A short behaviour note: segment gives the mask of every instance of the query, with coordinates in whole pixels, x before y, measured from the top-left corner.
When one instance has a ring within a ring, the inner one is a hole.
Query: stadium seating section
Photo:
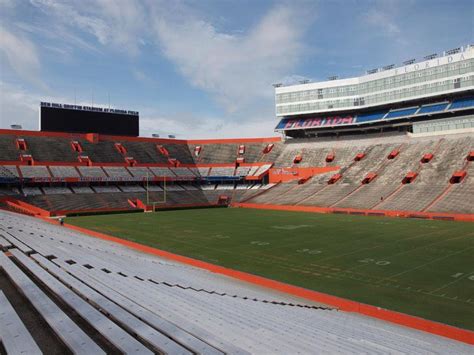
[[[472,161],[468,157],[474,150],[474,137],[469,133],[424,137],[415,137],[402,133],[344,136],[338,138],[298,139],[283,141],[276,139],[201,141],[160,140],[101,136],[98,142],[91,142],[84,136],[55,135],[5,130],[0,135],[0,150],[2,157],[0,168],[1,195],[8,199],[15,198],[48,211],[73,211],[107,209],[138,209],[137,200],[146,201],[146,185],[150,192],[148,202],[162,201],[161,206],[216,204],[223,195],[230,201],[269,205],[311,206],[328,208],[385,211],[403,211],[466,214],[474,213],[474,183]],[[367,114],[367,119],[401,116],[415,112],[428,113],[471,105],[469,99],[450,102],[443,102],[411,108]],[[285,181],[272,181],[271,173],[281,168],[303,169],[317,167],[327,169],[302,179],[289,179]],[[21,161],[20,154],[28,154],[32,161]]]

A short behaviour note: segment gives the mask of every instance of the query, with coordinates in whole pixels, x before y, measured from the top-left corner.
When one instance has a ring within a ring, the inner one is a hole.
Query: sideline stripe
[[[378,307],[357,302],[315,291],[310,290],[239,271],[212,264],[137,243],[84,228],[68,224],[63,224],[67,228],[78,231],[93,237],[114,242],[142,252],[154,255],[234,278],[246,282],[310,300],[320,303],[324,303],[338,308],[344,311],[357,313],[430,333],[474,345],[474,332],[469,330],[464,329],[389,310]],[[57,224],[58,223],[50,220],[48,222]]]

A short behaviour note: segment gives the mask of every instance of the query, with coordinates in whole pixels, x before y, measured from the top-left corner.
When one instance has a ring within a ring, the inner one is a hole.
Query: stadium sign
[[[325,127],[332,126],[347,125],[356,123],[356,117],[349,115],[345,116],[336,116],[320,118],[292,118],[282,119],[275,129],[278,130],[309,129],[310,128]]]
[[[68,104],[41,102],[40,105],[42,107],[62,109],[76,110],[83,111],[88,111],[108,113],[126,114],[129,115],[138,116],[140,112],[136,111],[125,110],[119,109],[105,108],[89,106],[84,106]]]
[[[452,64],[450,63],[461,61],[466,59],[463,52],[457,55],[451,55],[438,58],[435,59],[409,65],[398,68],[392,69],[393,75],[397,75],[429,68],[447,64]]]

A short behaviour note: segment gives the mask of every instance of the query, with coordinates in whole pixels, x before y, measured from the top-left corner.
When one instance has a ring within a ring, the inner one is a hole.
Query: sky
[[[292,84],[304,79],[319,81],[334,75],[341,77],[360,76],[367,70],[474,43],[474,0],[304,0],[282,1],[258,0],[62,0],[0,0],[0,128],[8,128],[12,124],[21,124],[24,129],[38,130],[39,103],[43,101],[119,108],[140,112],[140,131],[142,136],[174,134],[178,138],[266,137],[275,135],[274,83]]]

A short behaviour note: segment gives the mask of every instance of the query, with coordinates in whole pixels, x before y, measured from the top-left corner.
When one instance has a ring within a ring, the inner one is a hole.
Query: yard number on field
[[[319,250],[303,249],[298,249],[300,250],[295,250],[299,253],[305,253],[314,255],[322,253],[323,252]]]
[[[451,275],[451,277],[456,278],[460,277],[461,276],[465,274],[463,273],[458,273]],[[466,278],[472,281],[474,281],[474,275],[470,275],[472,276],[470,276]]]
[[[377,260],[369,258],[364,258],[366,259],[359,260],[359,262],[364,263],[370,264],[371,263],[381,266],[389,265],[390,263],[389,261],[381,260]]]
[[[253,241],[249,244],[261,246],[269,245],[271,243],[259,241]]]

